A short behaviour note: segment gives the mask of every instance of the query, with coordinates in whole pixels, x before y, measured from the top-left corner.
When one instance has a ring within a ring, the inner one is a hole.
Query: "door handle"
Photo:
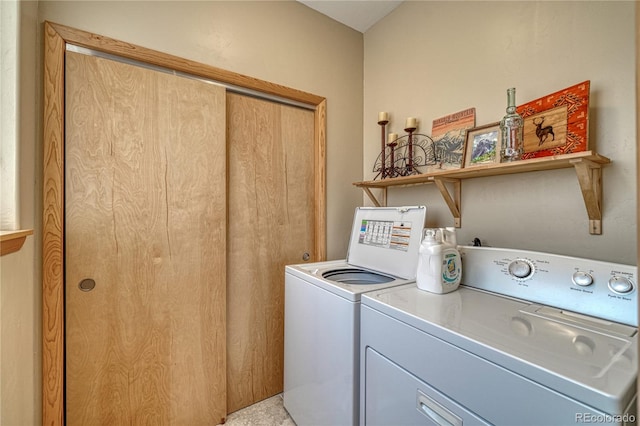
[[[81,280],[78,286],[81,291],[88,292],[94,289],[96,284],[94,280],[90,278],[86,278],[86,279]]]
[[[304,252],[306,253],[303,253],[302,258],[303,261],[308,261],[310,258],[310,254],[308,252]]]
[[[455,415],[443,406],[434,400],[418,390],[417,403],[419,411],[427,416],[438,425],[443,426],[462,426],[463,422],[462,419]]]

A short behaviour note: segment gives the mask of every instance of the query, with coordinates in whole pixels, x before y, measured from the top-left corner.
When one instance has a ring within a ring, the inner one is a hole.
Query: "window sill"
[[[26,239],[26,237],[33,234],[33,230],[29,229],[28,230],[0,231],[0,257],[20,250],[24,243]]]

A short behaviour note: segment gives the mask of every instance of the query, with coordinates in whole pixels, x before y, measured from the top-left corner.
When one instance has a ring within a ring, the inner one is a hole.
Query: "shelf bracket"
[[[571,161],[575,169],[589,219],[589,232],[593,235],[602,235],[602,212],[601,208],[602,204],[602,180],[601,165],[586,159],[578,159]]]
[[[376,207],[386,207],[387,199],[387,187],[381,188],[382,192],[381,194],[382,198],[381,203],[377,198],[371,191],[368,187],[362,187],[362,188],[373,203]]]
[[[460,210],[461,188],[461,179],[450,179],[434,178],[434,181],[453,216],[454,220],[454,225],[457,229],[461,227],[461,215]],[[445,180],[453,184],[453,197],[445,185],[445,184]]]

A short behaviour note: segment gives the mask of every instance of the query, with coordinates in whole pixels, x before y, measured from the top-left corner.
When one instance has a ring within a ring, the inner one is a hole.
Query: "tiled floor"
[[[281,394],[279,394],[238,411],[230,414],[227,418],[225,426],[295,426],[295,422],[291,418],[283,407],[283,399]]]

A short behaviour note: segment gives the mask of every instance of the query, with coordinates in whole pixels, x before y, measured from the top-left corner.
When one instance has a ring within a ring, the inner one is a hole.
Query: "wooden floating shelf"
[[[0,231],[0,255],[4,255],[18,251],[23,245],[26,239],[26,237],[33,234],[33,230],[29,229],[27,230],[5,231]]]
[[[371,181],[356,182],[352,185],[362,188],[376,206],[386,206],[387,192],[389,187],[414,185],[435,183],[453,215],[456,228],[461,226],[460,204],[461,194],[461,181],[466,179],[567,168],[574,168],[579,182],[589,219],[589,233],[596,235],[602,234],[601,221],[602,180],[601,167],[612,162],[611,160],[591,151],[544,157],[506,163],[490,164],[451,170],[443,170],[421,174]],[[382,195],[381,201],[374,195],[371,189],[382,189]],[[452,187],[452,193],[447,187]]]

